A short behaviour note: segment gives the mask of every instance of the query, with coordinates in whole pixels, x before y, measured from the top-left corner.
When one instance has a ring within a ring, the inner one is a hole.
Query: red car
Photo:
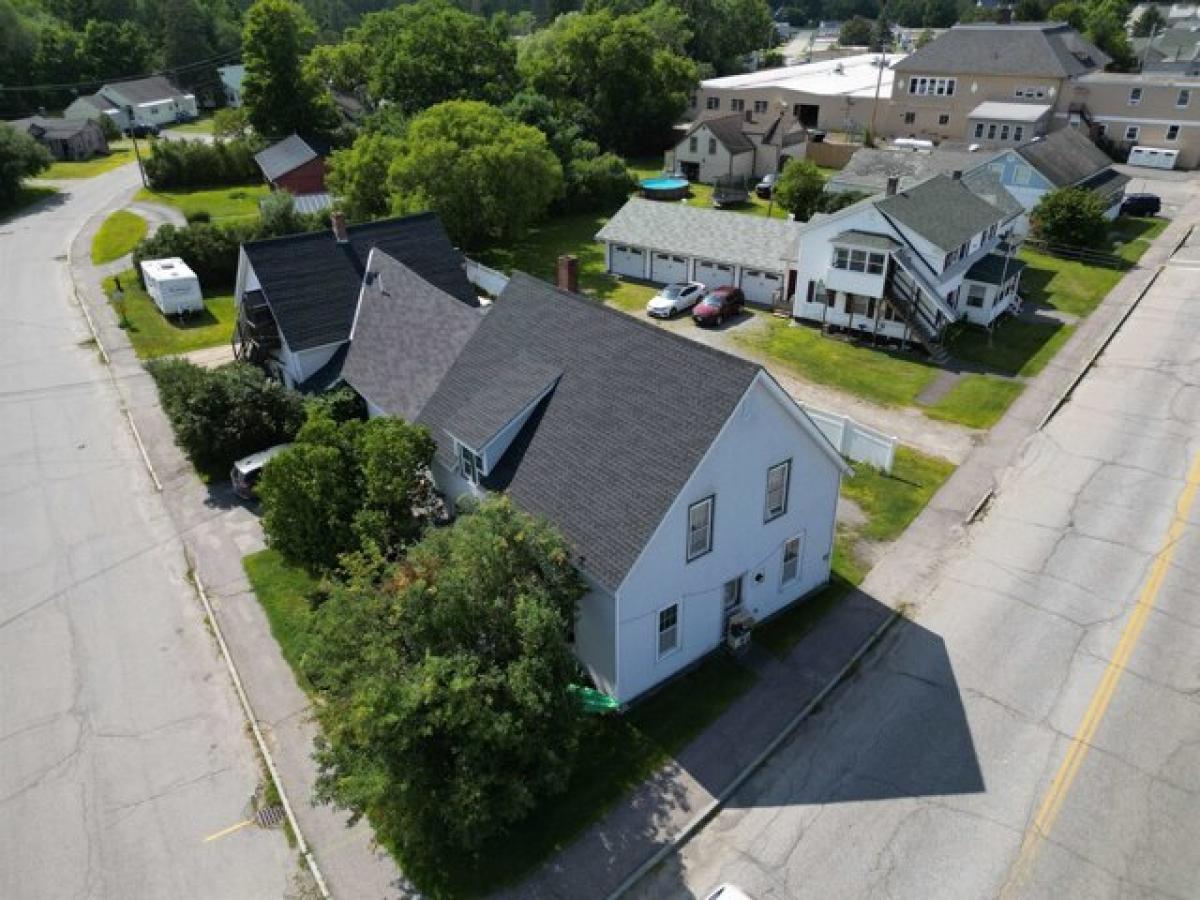
[[[692,311],[693,320],[698,325],[714,324],[719,325],[729,318],[736,316],[743,311],[745,300],[742,289],[729,285],[715,288],[708,292]]]

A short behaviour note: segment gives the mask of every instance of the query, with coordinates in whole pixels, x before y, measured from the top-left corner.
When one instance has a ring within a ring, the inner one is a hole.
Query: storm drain
[[[279,826],[284,820],[286,815],[284,809],[281,805],[272,805],[260,809],[255,813],[254,822],[261,828],[273,828]]]

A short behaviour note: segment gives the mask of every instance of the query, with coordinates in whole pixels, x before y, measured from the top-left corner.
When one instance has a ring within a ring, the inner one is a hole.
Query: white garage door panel
[[[783,280],[780,275],[756,270],[743,270],[741,286],[748,302],[763,305],[769,305],[773,299],[774,292],[782,288]]]
[[[617,274],[637,278],[643,278],[645,273],[644,266],[644,251],[638,248],[621,245],[613,245],[611,253],[611,271]]]
[[[655,253],[652,259],[652,280],[661,283],[683,282],[687,280],[687,262],[686,257]]]
[[[706,260],[697,260],[695,272],[695,280],[701,282],[708,288],[734,284],[734,278],[735,274],[733,266]]]

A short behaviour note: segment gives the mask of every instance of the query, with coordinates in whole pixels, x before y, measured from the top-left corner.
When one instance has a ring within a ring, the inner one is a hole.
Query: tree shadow
[[[19,188],[15,199],[12,203],[0,207],[0,226],[6,225],[28,216],[59,207],[67,202],[68,194],[48,186],[35,186],[25,185]]]

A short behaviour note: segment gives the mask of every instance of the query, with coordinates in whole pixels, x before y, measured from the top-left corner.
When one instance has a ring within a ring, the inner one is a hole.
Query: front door
[[[721,639],[724,640],[728,630],[729,619],[742,608],[743,600],[743,586],[744,576],[739,576],[725,583],[723,590],[723,610]]]

